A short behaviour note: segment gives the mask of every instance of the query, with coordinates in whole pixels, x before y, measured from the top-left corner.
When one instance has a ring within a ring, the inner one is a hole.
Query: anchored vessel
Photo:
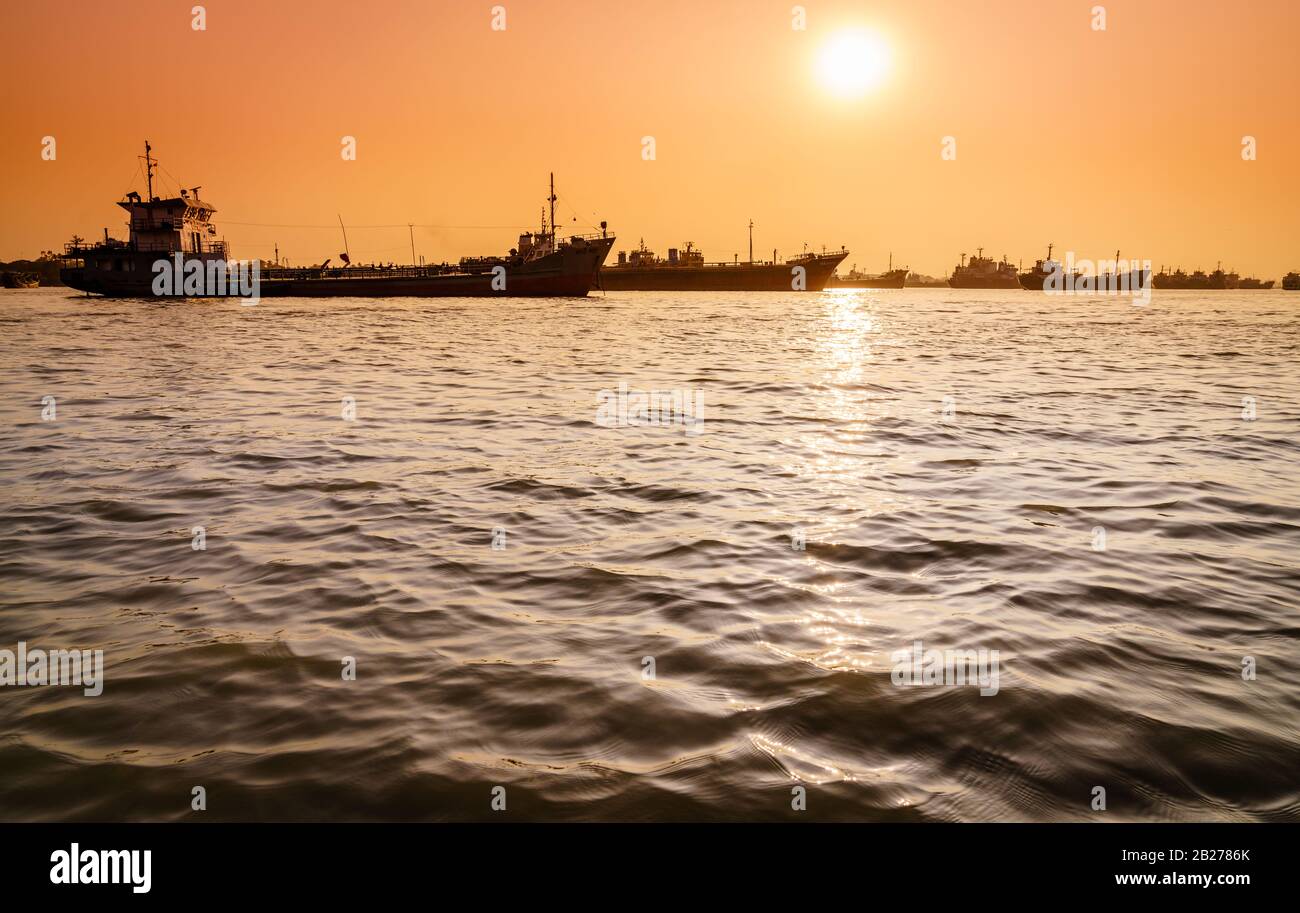
[[[1098,274],[1094,276],[1076,278],[1076,289],[1082,284],[1086,287],[1098,292],[1136,290],[1150,288],[1152,276],[1150,268],[1135,268],[1126,273],[1118,272],[1121,261],[1121,251],[1117,250],[1115,254],[1114,266],[1115,272]]]
[[[1282,288],[1285,290],[1300,290],[1300,273],[1296,272],[1290,272],[1282,279]]]
[[[1046,259],[1037,260],[1031,270],[1019,273],[1020,286],[1026,290],[1090,292],[1124,292],[1140,290],[1149,287],[1152,272],[1144,266],[1119,273],[1120,251],[1115,251],[1114,272],[1096,273],[1067,270],[1062,261],[1052,259],[1053,244],[1049,244]]]
[[[774,250],[772,261],[754,261],[753,256],[753,222],[750,222],[750,259],[743,261],[708,263],[691,242],[685,242],[682,249],[670,248],[666,259],[661,259],[641,242],[636,251],[618,253],[617,263],[606,267],[601,271],[600,284],[606,290],[800,291],[821,291],[836,268],[850,253],[845,249],[828,253],[808,253],[779,262]]]
[[[948,282],[952,288],[969,289],[1013,289],[1020,288],[1020,282],[1015,267],[1004,258],[999,262],[982,256],[983,248],[978,248],[978,252],[967,264],[965,252],[961,256],[961,263],[954,270]]]
[[[826,288],[885,289],[901,289],[905,287],[906,279],[909,272],[907,268],[893,269],[892,264],[892,252],[889,261],[889,268],[886,272],[878,274],[859,273],[854,266],[846,276],[833,275],[826,284]]]
[[[1249,284],[1259,280],[1247,280],[1247,284],[1243,284],[1238,273],[1223,271],[1220,264],[1213,273],[1207,274],[1199,269],[1189,275],[1179,269],[1171,273],[1162,268],[1161,272],[1155,275],[1153,280],[1155,288],[1160,289],[1226,290],[1242,287],[1249,288],[1264,287],[1266,286]]]
[[[1154,276],[1153,283],[1156,289],[1206,289],[1210,287],[1209,278],[1203,271],[1197,270],[1189,275],[1180,268],[1171,273],[1162,267],[1161,271]]]
[[[1047,257],[1036,261],[1033,269],[1025,272],[1019,273],[1018,277],[1021,287],[1027,290],[1045,290],[1045,284],[1048,278],[1058,270],[1063,270],[1061,263],[1051,258],[1054,244],[1049,243]]]
[[[347,264],[330,268],[330,260],[314,267],[288,268],[272,265],[258,270],[258,296],[364,297],[415,296],[585,296],[596,286],[599,270],[616,239],[603,231],[599,234],[557,238],[554,219],[555,192],[552,174],[549,224],[544,215],[541,231],[520,234],[519,245],[505,256],[464,258],[456,264],[388,267]],[[177,273],[201,272],[206,277],[220,276],[220,283],[189,295],[237,295],[238,283],[224,281],[242,266],[230,260],[227,242],[218,239],[212,216],[216,208],[199,198],[199,188],[181,189],[178,196],[163,199],[153,194],[154,159],[147,141],[145,147],[147,198],[131,191],[118,205],[129,213],[129,240],[110,239],[106,228],[102,242],[90,243],[76,236],[65,248],[60,278],[66,285],[85,292],[112,296],[139,297],[187,294],[180,280],[163,292],[156,291],[159,264],[174,264]]]
[[[1273,289],[1276,280],[1262,280],[1252,277],[1244,277],[1240,279],[1239,286],[1240,289],[1265,290]]]

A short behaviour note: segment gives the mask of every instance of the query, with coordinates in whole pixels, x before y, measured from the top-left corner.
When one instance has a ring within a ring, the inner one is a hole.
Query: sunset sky
[[[554,169],[564,225],[583,231],[606,218],[624,250],[642,239],[658,251],[693,239],[709,260],[745,256],[747,220],[755,221],[755,254],[847,245],[858,268],[882,270],[889,255],[923,273],[943,274],[975,247],[1030,264],[1051,241],[1082,256],[1126,255],[1185,268],[1224,266],[1269,279],[1300,267],[1300,65],[1298,0],[809,0],[806,31],[792,29],[791,0],[504,0],[507,29],[492,31],[492,0],[276,0],[211,0],[205,32],[191,29],[193,0],[5,2],[0,12],[6,47],[0,58],[0,260],[57,249],[73,235],[126,234],[116,200],[144,183],[136,161],[147,136],[165,170],[163,187],[200,185],[237,257],[270,256],[274,242],[297,266],[340,252],[337,216],[346,220],[353,259],[410,261],[407,222],[416,228],[417,252],[436,260],[505,252],[519,227],[535,225]],[[859,94],[836,92],[823,67],[827,44],[854,30],[870,33],[888,53],[877,82]],[[1242,137],[1257,137],[1258,160],[1242,161]],[[357,161],[339,156],[345,134],[357,137]],[[1107,31],[1093,31],[1091,7],[1106,6]],[[44,136],[56,137],[57,160],[40,158]],[[944,136],[956,137],[956,161],[940,158]],[[642,160],[642,136],[655,137],[656,160]]]

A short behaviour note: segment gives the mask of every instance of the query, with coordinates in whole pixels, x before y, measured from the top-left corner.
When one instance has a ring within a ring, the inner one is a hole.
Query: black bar
[[[1292,825],[997,824],[689,825],[550,825],[503,823],[470,825],[368,824],[36,824],[0,826],[0,874],[7,898],[35,894],[68,902],[107,899],[230,900],[317,899],[328,903],[347,896],[410,895],[461,887],[496,902],[516,892],[533,906],[544,902],[538,887],[545,884],[547,906],[586,895],[611,878],[623,882],[628,902],[638,895],[676,907],[691,883],[726,881],[734,899],[752,893],[759,901],[789,889],[813,906],[832,889],[873,907],[885,896],[935,901],[997,903],[1025,891],[1056,902],[1096,893],[1184,899],[1192,894],[1229,902],[1261,886],[1282,897],[1294,883],[1287,868],[1297,832]],[[52,855],[75,845],[80,856],[89,850],[149,850],[149,892],[137,893],[126,874],[118,884],[54,884]],[[1249,883],[1186,884],[1188,877],[1247,878]],[[1156,884],[1119,884],[1119,878],[1152,877]],[[1161,883],[1167,875],[1185,883]]]

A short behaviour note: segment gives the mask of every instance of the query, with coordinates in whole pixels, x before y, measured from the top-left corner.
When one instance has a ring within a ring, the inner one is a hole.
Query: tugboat
[[[1021,285],[1016,268],[1004,258],[999,262],[982,256],[983,248],[978,248],[978,253],[966,263],[966,254],[962,252],[960,265],[955,268],[948,282],[952,288],[967,289],[1019,289]]]
[[[850,253],[845,249],[820,254],[806,253],[779,263],[774,250],[772,261],[754,261],[752,226],[750,222],[750,253],[748,261],[706,262],[702,252],[686,241],[682,248],[669,248],[667,259],[661,259],[642,242],[636,251],[618,253],[617,263],[604,268],[600,275],[600,285],[607,290],[738,291],[823,291],[835,269]]]
[[[160,198],[153,193],[155,160],[147,140],[145,144],[146,198],[133,191],[117,204],[129,214],[129,240],[110,239],[106,228],[102,242],[89,243],[75,236],[66,246],[59,275],[64,284],[84,292],[118,297],[142,297],[196,295],[206,297],[238,294],[239,283],[225,281],[254,262],[258,296],[362,297],[527,296],[585,296],[596,286],[599,270],[615,241],[601,222],[602,233],[558,239],[554,219],[554,180],[552,174],[549,224],[544,216],[541,231],[521,234],[518,247],[505,256],[464,258],[457,264],[389,267],[352,265],[346,253],[340,256],[345,265],[331,268],[329,259],[317,267],[260,269],[260,261],[231,262],[227,242],[218,239],[212,216],[217,210],[199,197],[199,187],[180,190],[178,197]],[[155,280],[174,263],[176,272],[220,279],[198,291],[185,291],[181,282],[169,283],[161,293]]]
[[[833,275],[826,284],[826,288],[877,289],[904,289],[909,270],[908,268],[893,269],[892,264],[892,252],[889,259],[889,267],[887,272],[876,274],[859,273],[854,266],[846,276]]]

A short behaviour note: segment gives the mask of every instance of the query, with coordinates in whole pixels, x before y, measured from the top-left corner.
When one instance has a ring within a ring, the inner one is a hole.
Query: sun
[[[854,29],[837,32],[821,50],[818,60],[818,72],[822,83],[827,89],[843,97],[857,97],[879,85],[888,73],[891,60],[888,44],[878,35],[866,30]]]

